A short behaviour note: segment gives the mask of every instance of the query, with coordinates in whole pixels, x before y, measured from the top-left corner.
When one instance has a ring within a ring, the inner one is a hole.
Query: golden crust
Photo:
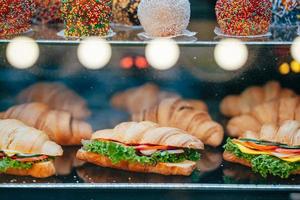
[[[22,176],[31,176],[37,178],[46,178],[55,175],[55,169],[54,165],[52,161],[49,161],[45,162],[41,162],[33,164],[33,166],[29,169],[9,169],[4,173],[8,174]]]
[[[158,164],[154,166],[146,165],[135,163],[130,163],[126,161],[122,161],[116,164],[113,164],[110,159],[104,156],[95,153],[87,152],[83,150],[79,150],[77,153],[77,158],[84,161],[90,162],[103,167],[107,167],[124,170],[129,171],[145,173],[156,173],[164,175],[178,175],[189,176],[193,171],[196,167],[196,163],[191,161],[186,161],[182,163],[178,163],[174,164],[170,163],[158,163]]]
[[[72,90],[61,83],[40,82],[30,86],[22,91],[18,96],[18,101],[22,103],[27,102],[39,102],[44,103],[54,109],[66,111],[72,114],[72,116],[78,119],[82,119],[87,117],[90,115],[90,111],[87,107],[85,100],[77,94]]]
[[[56,110],[51,110],[46,104],[34,102],[35,103],[30,103],[13,106],[4,112],[0,113],[0,119],[16,119],[21,121],[30,126],[34,127],[47,133],[51,140],[56,142],[61,145],[80,145],[82,139],[90,139],[92,134],[92,130],[91,125],[83,121],[79,120],[73,118],[70,113],[64,111]]]
[[[164,127],[160,127],[155,123],[147,121],[142,122],[125,122],[120,124],[113,129],[103,130],[98,131],[93,134],[92,139],[109,140],[120,142],[126,144],[145,144],[158,145],[178,147],[184,148],[203,149],[204,147],[203,143],[200,140],[193,136],[188,134],[182,130],[176,128]]]
[[[237,163],[248,167],[251,167],[251,163],[244,159],[239,158],[233,154],[229,152],[225,151],[223,154],[223,159],[229,162]],[[292,172],[292,174],[300,174],[300,170]]]
[[[291,97],[295,97],[296,95],[294,91],[284,88],[282,88],[278,82],[274,81],[270,81],[263,86],[261,87],[253,86],[246,89],[239,95],[230,95],[224,98],[221,103],[220,105],[220,109],[223,115],[227,116],[228,117],[232,117],[237,116],[243,114],[247,114],[252,111],[253,107],[269,101],[276,100],[283,98]]]
[[[157,123],[161,126],[174,127],[184,130],[188,133],[196,137],[202,141],[207,145],[216,146],[220,145],[223,139],[224,133],[223,127],[219,124],[213,121],[210,116],[208,112],[201,110],[195,108],[191,101],[182,100],[178,98],[169,98],[163,100],[155,106],[151,107],[133,115],[132,118],[135,121],[152,121]]]
[[[5,120],[0,120],[0,135],[1,133],[0,142],[0,150],[11,150],[18,151],[23,153],[32,154],[40,154],[52,156],[58,156],[62,155],[63,151],[60,145],[59,145],[54,142],[50,141],[47,135],[43,132],[31,127],[27,126],[20,121],[12,119]]]

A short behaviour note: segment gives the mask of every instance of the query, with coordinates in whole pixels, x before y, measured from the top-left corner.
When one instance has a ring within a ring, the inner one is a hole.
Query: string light
[[[8,61],[12,66],[17,68],[20,69],[26,69],[31,67],[35,64],[39,57],[39,53],[40,53],[38,45],[33,39],[26,37],[15,37],[17,38],[12,39],[10,43],[8,45],[6,51],[6,56]]]
[[[224,39],[219,42],[214,51],[214,57],[217,64],[222,68],[230,71],[237,70],[242,67],[244,66],[247,61],[248,57],[248,50],[245,44],[243,44],[240,40],[236,39],[232,39],[230,38],[228,39]]]

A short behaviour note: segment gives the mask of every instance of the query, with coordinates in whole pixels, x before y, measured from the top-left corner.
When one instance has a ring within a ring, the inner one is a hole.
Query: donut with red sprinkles
[[[217,20],[221,30],[225,34],[235,36],[253,36],[257,35],[266,34],[269,30],[272,14],[272,4],[270,0],[218,0],[215,7],[216,14]]]
[[[112,0],[62,0],[62,5],[61,10],[65,26],[65,37],[75,37],[98,36],[106,36],[110,30],[110,26],[109,24],[111,19],[112,11],[111,7],[112,5]]]
[[[0,36],[16,35],[19,34],[23,33],[29,30],[31,25],[30,23],[35,7],[32,0],[0,0]]]
[[[45,24],[50,23],[54,23],[61,22],[61,13],[60,9],[61,5],[61,0],[34,0],[36,7],[36,9],[34,17],[34,21],[40,23]]]

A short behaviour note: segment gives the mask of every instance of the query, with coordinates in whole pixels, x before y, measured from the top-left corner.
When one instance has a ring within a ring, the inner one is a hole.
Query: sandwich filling
[[[46,155],[30,154],[23,154],[19,152],[15,151],[7,150],[0,150],[0,173],[4,173],[9,169],[14,169],[27,170],[31,168],[36,163],[42,162],[46,162],[52,159],[54,159],[53,158]]]
[[[83,141],[83,150],[94,153],[102,155],[108,157],[111,161],[114,164],[118,163],[122,161],[126,161],[132,163],[137,163],[145,165],[155,165],[160,162],[167,163],[179,163],[185,161],[185,160],[196,161],[200,160],[200,154],[197,150],[193,149],[182,149],[174,147],[163,146],[147,145],[127,145],[120,143],[112,141],[92,140],[87,141]]]
[[[290,146],[283,144],[264,141],[260,141],[251,139],[232,139],[228,138],[227,142],[224,146],[225,150],[226,151],[231,153],[237,157],[245,160],[249,162],[254,172],[260,173],[263,177],[267,177],[267,175],[271,175],[278,176],[282,178],[287,178],[294,172],[300,170],[300,146]]]

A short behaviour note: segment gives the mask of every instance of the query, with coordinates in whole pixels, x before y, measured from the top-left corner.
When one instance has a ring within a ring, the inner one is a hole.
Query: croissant
[[[230,95],[224,98],[221,103],[220,106],[221,113],[226,116],[231,117],[232,117],[244,114],[248,114],[252,109],[254,107],[257,105],[273,100],[286,97],[294,97],[297,95],[291,90],[286,88],[282,88],[278,82],[274,81],[271,81],[267,83],[262,87],[254,86],[250,87],[245,90],[239,95]]]
[[[60,146],[54,142],[50,141],[47,135],[43,132],[31,127],[26,126],[25,124],[20,121],[12,119],[5,120],[0,120],[0,150],[11,150],[21,152],[24,154],[37,154],[53,156],[61,156],[63,153],[61,146]]]
[[[298,121],[292,120],[288,120],[284,122],[279,126],[277,126],[273,124],[263,124],[259,132],[255,132],[247,131],[241,135],[241,137],[261,140],[274,142],[284,144],[286,144],[290,146],[299,146],[300,144],[300,122]]]
[[[118,93],[113,96],[111,102],[112,106],[121,109],[129,111],[131,113],[136,113],[140,112],[144,109],[147,109],[157,104],[164,99],[174,97],[180,98],[177,94],[172,93],[163,91],[160,91],[159,87],[157,85],[150,83],[148,83],[144,85],[139,87],[129,89],[123,92]],[[193,100],[187,100],[197,108],[201,110],[207,110],[207,107],[205,103],[201,101]]]
[[[87,107],[86,101],[72,90],[60,83],[56,83],[40,82],[41,83],[34,84],[29,87],[25,89],[19,94],[17,98],[19,103],[38,102],[44,103],[54,109],[66,111],[72,114],[73,117],[79,119],[83,119],[89,116],[91,113]]]
[[[114,141],[120,142],[128,145],[133,144],[144,144],[157,145],[178,147],[187,148],[202,149],[204,148],[203,144],[200,140],[195,137],[188,134],[184,131],[176,128],[166,127],[161,127],[157,124],[149,121],[145,121],[143,122],[125,122],[118,125],[113,129],[109,129],[97,131],[92,135],[92,139],[98,139]]]
[[[272,124],[275,126],[279,126],[283,124],[287,120],[295,120],[300,122],[300,99],[297,97],[287,97],[267,102],[253,107],[250,113],[234,117],[228,122],[227,126],[227,130],[230,136],[234,137],[238,137],[247,131],[258,132],[263,124]]]
[[[73,118],[70,113],[63,111],[55,110],[51,110],[46,104],[40,103],[28,103],[11,107],[7,111],[0,113],[0,119],[16,119],[20,120],[30,126],[34,127],[47,133],[50,139],[62,145],[79,145],[82,139],[90,139],[92,132],[91,126],[87,123]]]
[[[133,121],[152,121],[157,123],[162,126],[175,127],[186,131],[191,134],[195,136],[206,144],[212,146],[216,146],[220,145],[223,139],[224,133],[222,126],[212,120],[208,112],[196,109],[187,101],[181,100],[177,98],[169,98],[163,100],[155,106],[148,109],[146,109],[139,113],[134,114],[132,117]]]

